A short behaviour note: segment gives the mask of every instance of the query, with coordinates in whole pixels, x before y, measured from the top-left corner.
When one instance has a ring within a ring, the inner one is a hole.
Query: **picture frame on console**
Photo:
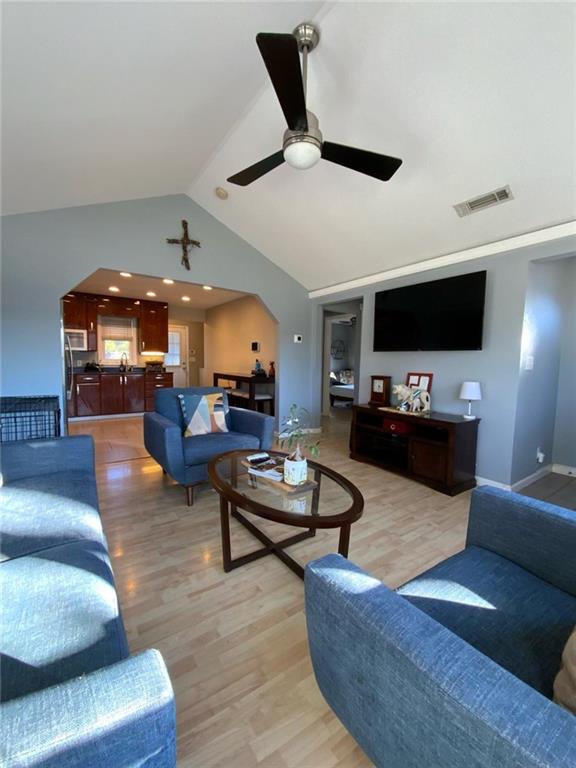
[[[408,372],[406,376],[406,385],[410,387],[426,391],[430,394],[432,387],[433,373],[412,372]]]

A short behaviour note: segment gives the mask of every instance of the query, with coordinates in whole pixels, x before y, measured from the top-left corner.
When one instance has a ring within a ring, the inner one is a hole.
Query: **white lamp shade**
[[[287,145],[283,152],[285,161],[291,166],[297,169],[308,169],[317,163],[321,157],[321,152],[320,147],[315,144],[308,141],[298,141]]]
[[[461,399],[470,401],[473,400],[482,400],[482,395],[480,383],[475,381],[466,381],[462,383],[459,397]]]

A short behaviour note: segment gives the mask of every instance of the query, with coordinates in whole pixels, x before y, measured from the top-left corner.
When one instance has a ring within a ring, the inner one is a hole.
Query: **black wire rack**
[[[0,442],[58,437],[60,436],[60,405],[58,396],[21,396],[19,397],[0,397]]]

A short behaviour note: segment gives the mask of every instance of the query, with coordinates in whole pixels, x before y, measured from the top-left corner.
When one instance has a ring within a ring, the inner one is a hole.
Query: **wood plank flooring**
[[[186,507],[184,491],[169,480],[151,458],[136,458],[144,453],[140,418],[71,424],[71,433],[93,433],[97,445],[99,489],[103,521],[110,548],[131,651],[159,648],[169,668],[177,700],[179,765],[183,768],[253,768],[364,768],[371,763],[326,705],[316,685],[308,655],[303,600],[303,583],[275,557],[267,557],[225,575],[221,567],[218,497],[207,485],[198,490],[193,508]],[[352,526],[350,558],[393,587],[464,547],[469,493],[451,498],[410,481],[347,458],[348,413],[343,409],[326,420],[319,459],[351,479],[363,492],[366,504],[363,518]],[[319,531],[317,536],[289,549],[302,563],[337,549],[337,531]],[[237,522],[232,521],[233,555],[242,554],[260,546]],[[286,531],[269,524],[266,529],[280,539]]]

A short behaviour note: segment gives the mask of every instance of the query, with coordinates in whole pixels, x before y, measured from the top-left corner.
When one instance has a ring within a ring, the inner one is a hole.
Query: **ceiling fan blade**
[[[281,150],[232,176],[227,179],[228,182],[242,186],[246,186],[250,184],[275,168],[284,162],[283,151]]]
[[[338,144],[329,142],[323,142],[322,149],[322,158],[329,161],[384,181],[389,180],[403,163],[400,159]]]
[[[298,44],[295,37],[291,34],[259,33],[256,37],[257,44],[264,61],[289,128],[298,131],[308,131],[308,126],[304,89],[301,70]]]

